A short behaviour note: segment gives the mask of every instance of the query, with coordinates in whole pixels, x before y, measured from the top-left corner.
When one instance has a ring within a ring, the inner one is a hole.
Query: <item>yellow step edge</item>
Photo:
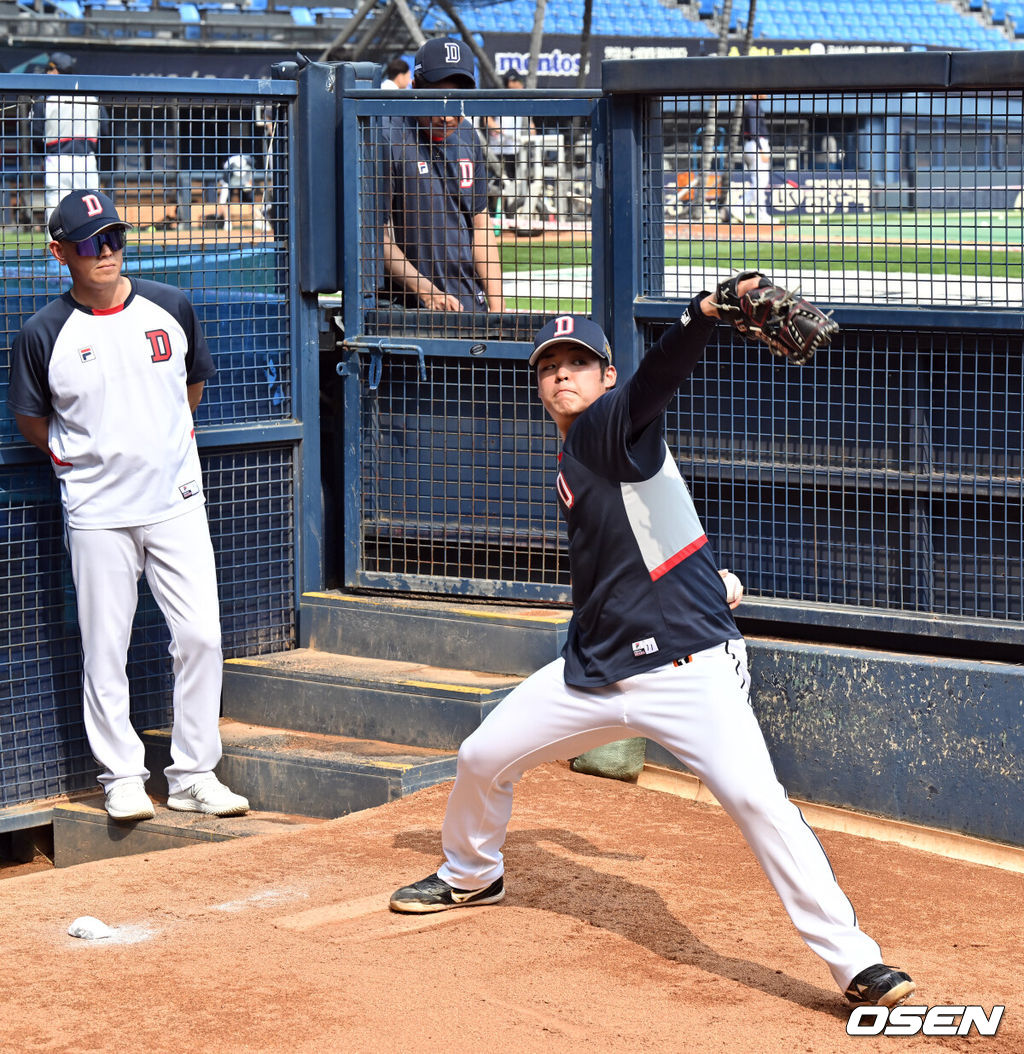
[[[490,612],[478,610],[460,612],[466,616],[484,619],[508,619],[526,622],[536,622],[550,624],[569,623],[571,615],[555,612],[548,614],[517,614],[506,611],[502,612]],[[360,604],[370,604],[379,603],[378,598],[351,596],[341,596],[329,593],[313,591],[301,594],[304,597],[333,600],[337,602]],[[449,602],[439,600],[439,605]]]
[[[402,680],[393,683],[405,686],[439,689],[467,694],[482,695],[491,694],[492,689],[478,688],[453,684],[445,682],[435,682],[416,680]]]
[[[382,684],[390,683],[397,686],[418,687],[443,690],[481,696],[491,694],[494,689],[472,687],[446,682],[433,682],[424,680],[407,679],[390,682],[383,681]],[[247,658],[233,658],[225,660],[225,664],[237,664],[273,667],[274,663],[273,655],[268,658],[255,656]],[[299,674],[304,671],[294,671]]]

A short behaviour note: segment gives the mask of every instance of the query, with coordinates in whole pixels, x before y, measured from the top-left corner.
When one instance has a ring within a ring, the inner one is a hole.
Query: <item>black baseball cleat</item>
[[[909,996],[916,988],[915,983],[907,973],[883,964],[877,964],[866,968],[856,975],[845,991],[846,998],[853,1006],[878,1005],[891,1008]]]
[[[499,877],[487,887],[477,890],[464,890],[455,888],[440,878],[435,873],[420,881],[399,889],[392,895],[389,906],[394,911],[404,913],[424,913],[437,912],[460,907],[490,904],[501,900],[504,896],[503,878]]]

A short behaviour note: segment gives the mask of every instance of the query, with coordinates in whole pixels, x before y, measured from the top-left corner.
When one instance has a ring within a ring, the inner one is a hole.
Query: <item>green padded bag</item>
[[[635,781],[643,770],[645,758],[646,740],[643,736],[613,742],[593,749],[571,760],[572,771],[626,781]]]

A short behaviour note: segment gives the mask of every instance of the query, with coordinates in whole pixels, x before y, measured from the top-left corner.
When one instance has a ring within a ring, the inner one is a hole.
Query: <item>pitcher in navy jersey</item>
[[[49,218],[50,252],[71,273],[71,289],[29,318],[14,341],[8,404],[25,439],[47,453],[59,481],[83,646],[84,718],[90,747],[99,765],[107,813],[118,822],[153,818],[143,744],[130,722],[126,660],[140,576],[144,574],[170,628],[174,679],[171,764],[166,770],[169,808],[225,816],[247,812],[249,802],[220,783],[212,771],[222,757],[219,730],[222,658],[217,585],[192,415],[215,368],[193,307],[180,289],[122,275],[126,225],[107,196],[93,189],[75,191],[63,197]]]
[[[849,1002],[894,1005],[915,989],[907,973],[882,964],[879,946],[858,927],[854,909],[838,885],[822,846],[778,781],[750,701],[745,645],[731,613],[739,598],[731,600],[690,495],[664,437],[664,410],[698,363],[719,313],[712,296],[701,292],[645,356],[633,376],[619,387],[612,353],[601,327],[585,317],[563,314],[538,332],[529,364],[535,368],[539,398],[564,439],[554,484],[567,531],[574,611],[563,655],[519,684],[462,744],[442,831],[443,863],[434,875],[394,892],[389,905],[397,912],[422,913],[497,902],[504,896],[502,847],[511,813],[514,785],[526,770],[544,762],[566,759],[629,735],[659,741],[702,780],[738,825],[804,940],[824,961]],[[760,278],[739,287],[742,294]]]

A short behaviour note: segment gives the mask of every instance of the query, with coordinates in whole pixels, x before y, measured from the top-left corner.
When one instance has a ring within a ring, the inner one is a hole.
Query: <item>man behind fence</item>
[[[44,147],[45,212],[47,221],[62,195],[75,188],[99,190],[100,184],[96,157],[102,139],[109,134],[109,115],[96,96],[66,93],[50,95],[36,101],[31,112],[31,136]],[[75,59],[63,51],[50,54],[46,74],[67,75],[73,71]]]
[[[487,175],[481,143],[471,124],[462,117],[432,115],[386,117],[383,132],[387,169],[385,177],[389,221],[383,231],[384,299],[405,307],[444,311],[504,311],[499,250],[487,209]],[[457,90],[475,87],[473,57],[466,44],[453,38],[435,38],[424,43],[414,57],[413,88]]]

